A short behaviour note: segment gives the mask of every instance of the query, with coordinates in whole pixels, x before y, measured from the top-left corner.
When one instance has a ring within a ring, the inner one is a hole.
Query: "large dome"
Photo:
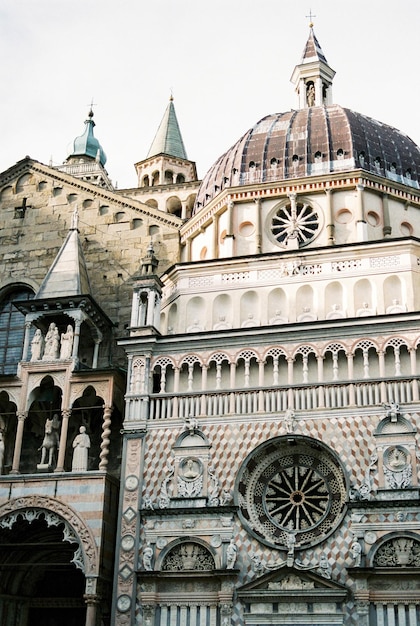
[[[420,149],[409,137],[392,127],[338,105],[313,106],[299,110],[269,115],[261,120],[243,135],[210,169],[202,181],[197,197],[195,212],[213,200],[224,188],[265,183],[360,169],[418,189],[420,180]]]

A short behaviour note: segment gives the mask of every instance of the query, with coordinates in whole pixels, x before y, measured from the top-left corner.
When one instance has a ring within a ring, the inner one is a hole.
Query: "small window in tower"
[[[224,177],[224,183],[225,185],[229,183],[229,179],[228,177]]]
[[[409,167],[406,171],[405,176],[407,179],[411,180],[412,174],[411,170]]]
[[[394,161],[391,165],[391,168],[390,169],[392,173],[396,173],[396,164]]]
[[[322,159],[322,155],[320,151],[316,151],[314,157],[316,162],[320,162]]]
[[[299,160],[299,159],[298,155],[294,154],[292,158],[293,163],[297,163]]]
[[[249,163],[249,167],[250,169],[254,169],[256,166],[256,165],[254,161],[250,161]]]
[[[279,160],[277,158],[273,157],[270,162],[270,164],[272,167],[276,167],[279,163]]]
[[[339,159],[343,159],[344,157],[344,153],[343,148],[342,150],[341,148],[337,150],[337,158]]]
[[[359,153],[359,162],[361,167],[364,167],[365,163],[365,154],[363,151]]]
[[[381,168],[381,161],[380,157],[376,157],[375,160],[375,167],[378,172]]]
[[[185,176],[182,174],[177,174],[176,181],[176,183],[180,184],[185,182]]]

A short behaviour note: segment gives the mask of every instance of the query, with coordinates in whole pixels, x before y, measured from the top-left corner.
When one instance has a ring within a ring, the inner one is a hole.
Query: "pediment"
[[[108,205],[113,208],[113,212],[119,211],[129,214],[131,218],[141,218],[146,216],[164,224],[168,228],[178,229],[182,221],[177,216],[163,212],[140,201],[125,195],[121,191],[105,189],[91,183],[72,176],[30,158],[26,157],[0,174],[0,202],[12,203],[13,207],[21,203],[21,196],[28,197],[28,209],[31,202],[30,198],[39,191],[45,200],[45,192],[57,193],[61,190],[62,200],[56,197],[57,204],[62,205],[70,204],[65,200],[70,196],[74,196],[74,200],[80,202],[90,197],[95,199],[99,204]],[[7,189],[11,189],[10,196],[7,195]]]
[[[244,601],[251,603],[255,601],[283,602],[290,601],[290,597],[299,597],[309,602],[313,598],[323,598],[323,602],[337,602],[344,601],[348,591],[344,585],[325,578],[313,571],[303,571],[293,567],[283,567],[264,574],[253,581],[244,585],[237,590],[238,596]]]

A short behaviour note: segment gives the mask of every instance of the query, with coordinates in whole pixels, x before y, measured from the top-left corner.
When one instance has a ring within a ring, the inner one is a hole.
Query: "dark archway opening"
[[[64,524],[48,525],[47,520],[48,512],[42,513],[29,511],[25,514],[18,514],[13,526],[0,528],[0,613],[3,623],[14,626],[79,626],[85,623],[86,609],[83,597],[85,586],[85,577],[72,561],[78,544],[64,541]]]

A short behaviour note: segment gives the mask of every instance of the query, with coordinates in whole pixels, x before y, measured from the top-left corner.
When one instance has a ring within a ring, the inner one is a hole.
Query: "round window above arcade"
[[[245,461],[239,472],[237,485],[238,503],[241,519],[248,530],[262,542],[274,548],[287,548],[287,537],[293,532],[295,540],[295,548],[300,549],[317,544],[330,534],[339,524],[344,513],[347,492],[345,475],[340,463],[326,446],[308,437],[280,437],[263,444],[251,453]]]
[[[277,243],[285,247],[294,248],[303,247],[312,241],[318,233],[320,226],[320,217],[318,212],[311,206],[307,203],[298,202],[285,205],[278,208],[271,217],[270,224],[270,231]]]

